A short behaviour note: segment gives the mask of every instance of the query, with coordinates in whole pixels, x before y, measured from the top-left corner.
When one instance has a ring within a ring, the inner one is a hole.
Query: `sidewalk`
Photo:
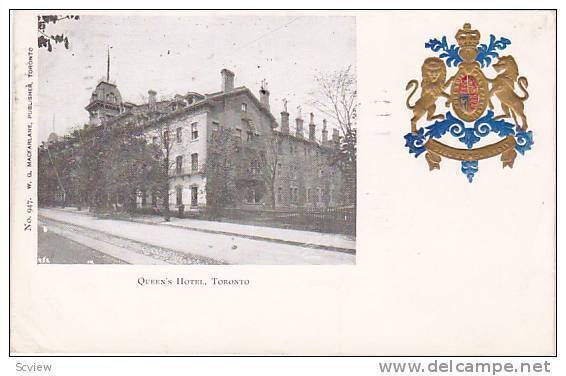
[[[146,244],[198,256],[206,257],[224,263],[241,265],[252,264],[275,265],[351,265],[355,264],[355,255],[344,251],[336,252],[330,248],[320,248],[290,244],[277,240],[261,240],[248,238],[244,235],[231,235],[212,233],[206,230],[185,228],[181,226],[139,222],[113,219],[100,219],[83,212],[78,212],[74,210],[48,209],[39,209],[40,217],[67,223]]]
[[[132,218],[131,221],[149,224],[157,224],[182,228],[197,231],[242,237],[250,239],[269,241],[301,246],[305,247],[327,249],[355,254],[356,242],[351,236],[340,234],[319,233],[317,232],[278,228],[262,226],[246,225],[226,222],[210,221],[187,218],[183,219],[172,217],[170,222],[165,222],[161,216],[143,216],[136,218]],[[75,209],[68,208],[66,209],[49,209],[90,215],[85,211],[78,211]]]

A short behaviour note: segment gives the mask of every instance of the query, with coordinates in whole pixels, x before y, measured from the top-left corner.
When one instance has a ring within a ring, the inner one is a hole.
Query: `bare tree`
[[[357,83],[355,74],[351,65],[338,71],[330,73],[320,73],[314,77],[318,87],[313,96],[312,103],[318,110],[333,119],[340,129],[342,136],[352,133],[356,129],[357,109],[358,105],[357,98]]]
[[[318,87],[313,96],[312,104],[321,112],[333,119],[338,126],[340,133],[340,142],[335,161],[339,166],[342,172],[344,200],[347,204],[356,204],[356,183],[357,133],[357,110],[358,106],[357,95],[357,83],[355,73],[350,65],[338,71],[326,74],[322,73],[314,77]]]
[[[280,156],[280,143],[278,137],[272,137],[265,141],[264,149],[260,154],[261,176],[270,193],[270,205],[273,210],[276,204],[275,195],[275,185]]]
[[[170,221],[169,186],[169,174],[171,169],[176,162],[171,160],[170,156],[173,143],[173,138],[170,131],[170,125],[168,121],[160,122],[155,135],[155,144],[158,150],[161,166],[160,173],[157,179],[160,187],[159,191],[162,198],[164,221]]]

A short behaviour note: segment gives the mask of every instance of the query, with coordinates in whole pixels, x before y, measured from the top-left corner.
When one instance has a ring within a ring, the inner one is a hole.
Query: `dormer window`
[[[247,112],[247,105],[246,103],[242,103],[241,106],[241,111],[243,112]]]
[[[112,93],[110,93],[106,95],[106,99],[108,102],[115,103],[116,101],[116,96]]]

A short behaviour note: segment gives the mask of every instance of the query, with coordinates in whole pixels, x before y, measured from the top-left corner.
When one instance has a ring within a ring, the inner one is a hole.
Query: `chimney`
[[[295,120],[296,120],[296,137],[300,138],[304,138],[303,127],[303,122],[304,122],[302,118],[297,117]]]
[[[314,123],[314,115],[311,111],[310,115],[309,130],[309,140],[313,142],[317,141],[316,140],[315,131],[316,133],[316,126]]]
[[[221,70],[222,84],[221,89],[223,92],[227,92],[233,90],[234,88],[234,78],[235,76],[233,72],[225,68]]]
[[[298,112],[296,120],[296,137],[300,138],[304,138],[303,129],[302,109],[300,105],[297,107]]]
[[[149,110],[151,111],[155,111],[156,109],[156,97],[157,93],[153,90],[148,90],[148,102]]]
[[[332,141],[335,143],[339,143],[339,133],[338,129],[334,128],[333,127],[332,137]]]
[[[325,119],[323,119],[322,140],[323,144],[328,142],[328,135],[327,124],[327,120]]]
[[[289,113],[285,110],[281,112],[281,132],[284,134],[288,134],[289,132]]]
[[[261,87],[259,92],[260,94],[260,101],[263,106],[267,109],[269,110],[270,108],[269,99],[270,93],[268,89],[267,88],[267,84],[266,80],[262,80],[262,82]]]

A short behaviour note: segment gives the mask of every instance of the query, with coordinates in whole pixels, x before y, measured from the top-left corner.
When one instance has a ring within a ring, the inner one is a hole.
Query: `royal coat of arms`
[[[519,75],[518,65],[512,55],[500,56],[497,50],[502,50],[512,43],[509,39],[490,36],[489,44],[480,44],[480,32],[467,23],[457,32],[455,37],[458,45],[448,45],[446,38],[430,40],[424,45],[440,56],[426,58],[421,66],[422,78],[420,85],[421,95],[412,105],[411,101],[419,86],[419,81],[410,80],[405,88],[410,91],[406,104],[413,114],[411,121],[411,132],[404,136],[409,151],[417,157],[424,153],[430,170],[439,169],[443,157],[461,162],[461,170],[471,183],[478,169],[479,160],[499,156],[503,166],[512,168],[518,151],[521,155],[532,148],[533,142],[532,131],[528,130],[527,118],[525,114],[525,101],[529,98],[527,78]],[[445,136],[451,136],[467,147],[461,148],[438,141]],[[445,99],[445,105],[449,110],[444,113],[437,112],[437,101],[441,98]],[[482,69],[492,66],[496,74],[494,78],[487,78]],[[497,142],[486,145],[483,140],[490,135],[494,135],[502,139]],[[447,79],[447,67],[454,67],[458,69],[454,75]],[[430,123],[422,128],[418,124],[424,118]],[[515,91],[516,84],[521,93]],[[492,65],[493,58],[498,60]]]

